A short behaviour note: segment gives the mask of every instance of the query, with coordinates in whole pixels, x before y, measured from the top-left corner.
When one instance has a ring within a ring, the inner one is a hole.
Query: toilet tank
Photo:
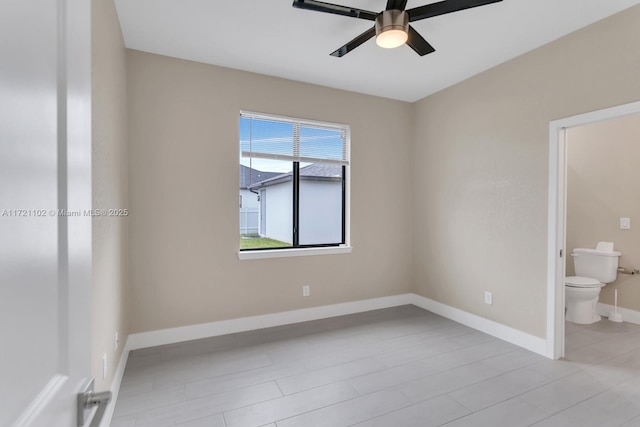
[[[619,257],[621,256],[621,252],[613,251],[613,244],[609,245],[601,245],[607,242],[599,242],[597,249],[579,248],[574,249],[572,254],[574,262],[575,274],[578,276],[593,278],[598,280],[602,283],[610,283],[616,280]]]

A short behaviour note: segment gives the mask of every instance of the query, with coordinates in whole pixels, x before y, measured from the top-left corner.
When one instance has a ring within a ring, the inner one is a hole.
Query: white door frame
[[[555,359],[564,357],[565,334],[564,329],[564,309],[565,305],[564,280],[565,273],[566,241],[566,130],[569,128],[630,115],[640,113],[640,102],[631,103],[557,120],[550,122],[548,214],[548,256],[547,285],[547,355]]]

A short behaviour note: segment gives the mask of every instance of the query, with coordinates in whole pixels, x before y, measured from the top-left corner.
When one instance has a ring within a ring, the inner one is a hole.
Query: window
[[[241,112],[239,121],[240,181],[240,250],[327,247],[344,245],[346,241],[346,183],[348,162],[348,126]]]

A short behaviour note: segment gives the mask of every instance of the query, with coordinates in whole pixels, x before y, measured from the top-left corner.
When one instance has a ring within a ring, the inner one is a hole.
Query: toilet
[[[618,262],[621,252],[613,251],[613,242],[598,242],[596,249],[578,248],[574,249],[572,254],[576,276],[565,277],[565,294],[566,320],[581,324],[590,324],[600,321],[602,317],[597,314],[596,308],[601,288],[617,279]]]

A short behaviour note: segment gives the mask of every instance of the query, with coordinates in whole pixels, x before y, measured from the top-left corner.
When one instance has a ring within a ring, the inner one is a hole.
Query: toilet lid
[[[589,288],[594,287],[602,287],[602,284],[596,279],[578,276],[570,276],[565,278],[565,285],[573,287]]]

